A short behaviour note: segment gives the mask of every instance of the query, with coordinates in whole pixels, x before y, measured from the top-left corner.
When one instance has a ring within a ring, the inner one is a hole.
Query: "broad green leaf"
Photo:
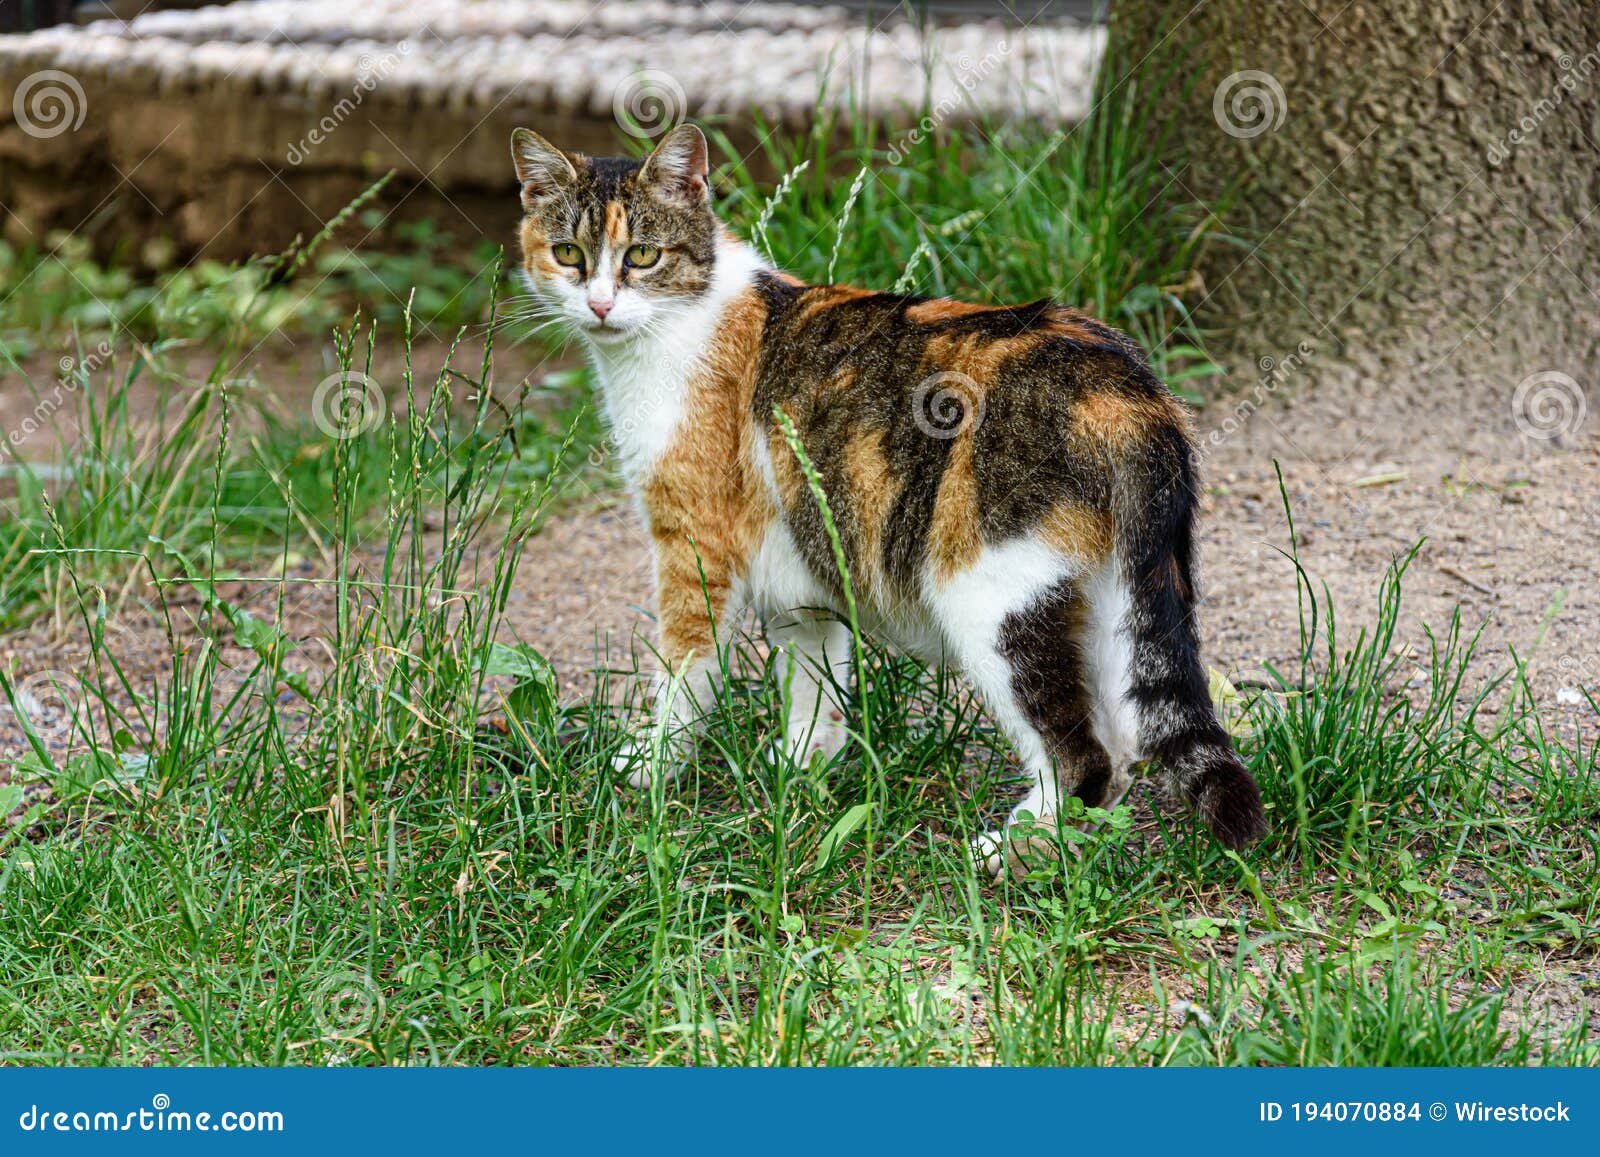
[[[815,860],[816,871],[825,870],[837,855],[843,845],[857,829],[867,821],[875,805],[869,802],[852,806],[828,831],[819,844]]]

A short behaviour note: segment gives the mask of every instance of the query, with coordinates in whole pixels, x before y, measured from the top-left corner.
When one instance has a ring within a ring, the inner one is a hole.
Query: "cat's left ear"
[[[708,198],[708,149],[705,137],[696,125],[685,123],[668,134],[645,161],[640,174],[641,182],[665,199],[696,204]]]

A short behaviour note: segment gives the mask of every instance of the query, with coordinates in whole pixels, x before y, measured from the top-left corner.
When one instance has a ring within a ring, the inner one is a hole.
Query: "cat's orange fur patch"
[[[975,563],[982,548],[977,495],[977,484],[972,461],[974,439],[969,431],[952,441],[937,493],[927,536],[927,556],[936,580],[947,580]]]
[[[782,430],[775,424],[768,433],[767,449],[780,502],[786,509],[793,509],[800,500],[807,486],[802,469]]]
[[[819,396],[847,393],[855,386],[857,376],[854,370],[846,368],[837,371],[830,375],[823,381],[818,390]]]
[[[1105,346],[1106,338],[1091,327],[1090,320],[1073,310],[1065,308],[1059,308],[1052,312],[1049,328],[1050,333],[1084,344]]]
[[[811,319],[823,311],[848,302],[875,295],[874,291],[846,286],[831,285],[813,288],[807,291],[801,301],[799,320],[803,321]]]
[[[972,379],[980,395],[984,394],[1007,360],[1025,356],[1035,350],[1047,339],[1042,333],[1029,332],[1011,338],[988,338],[975,334],[937,334],[929,338],[925,347],[924,365],[926,372],[958,372]]]
[[[919,324],[930,324],[957,319],[981,313],[993,312],[1007,307],[988,305],[945,299],[930,299],[905,308],[906,319]]]
[[[1073,412],[1077,432],[1087,439],[1120,450],[1144,442],[1155,430],[1175,424],[1184,425],[1185,419],[1176,402],[1166,397],[1144,397],[1113,390],[1098,390],[1088,394],[1078,403]]]
[[[1171,590],[1181,599],[1188,602],[1193,596],[1193,592],[1184,578],[1175,556],[1169,554],[1151,576],[1153,581]]]
[[[613,250],[620,251],[625,245],[629,237],[629,228],[627,214],[623,204],[619,200],[606,203],[604,225],[604,237]]]
[[[759,542],[776,514],[757,471],[754,449],[755,429],[750,417],[758,350],[765,321],[765,308],[755,293],[746,293],[728,305],[717,337],[698,372],[688,381],[680,431],[643,480],[642,491],[656,548],[661,654],[671,670],[691,654],[709,658],[718,643],[712,620],[722,627],[732,585],[746,572]]]
[[[875,427],[850,438],[844,449],[844,472],[853,502],[854,532],[852,545],[857,579],[868,593],[882,591],[887,583],[884,562],[884,539],[889,515],[903,488],[903,482],[892,472],[884,451],[885,430]]]
[[[1099,563],[1109,556],[1113,547],[1114,526],[1110,512],[1103,510],[1095,510],[1075,502],[1059,502],[1051,508],[1040,522],[1039,532],[1046,545],[1064,556],[1077,560]]]
[[[564,278],[567,274],[554,260],[545,235],[531,218],[523,218],[520,229],[520,240],[524,257],[524,264],[530,273],[537,273],[547,280]]]

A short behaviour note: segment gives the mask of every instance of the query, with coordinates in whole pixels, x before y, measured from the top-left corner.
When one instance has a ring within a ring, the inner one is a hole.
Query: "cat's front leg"
[[[797,610],[779,615],[767,623],[767,635],[773,646],[772,669],[784,706],[783,750],[798,768],[807,766],[818,755],[831,760],[848,742],[845,705],[852,661],[852,636],[847,623]]]
[[[656,541],[660,670],[654,680],[654,723],[627,739],[613,761],[632,787],[645,790],[658,780],[671,781],[691,757],[700,726],[715,703],[723,667],[723,653],[743,606],[734,595],[731,570],[715,555],[698,551],[691,540]]]
[[[625,773],[629,786],[646,791],[656,781],[671,782],[691,757],[702,719],[715,702],[720,668],[714,647],[711,656],[691,654],[680,659],[677,664],[664,664],[653,680],[653,717],[651,723],[628,738],[616,755],[614,765]]]

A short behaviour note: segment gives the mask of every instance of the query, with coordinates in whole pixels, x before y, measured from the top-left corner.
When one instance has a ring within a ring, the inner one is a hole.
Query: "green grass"
[[[504,625],[509,593],[543,581],[521,565],[524,543],[600,439],[579,375],[530,395],[493,382],[492,353],[427,381],[406,377],[393,421],[341,440],[309,424],[247,424],[230,385],[238,346],[222,343],[217,374],[169,382],[155,431],[131,420],[128,393],[161,355],[99,366],[70,393],[87,433],[69,462],[10,467],[0,499],[0,625],[12,629],[45,613],[90,654],[52,690],[19,665],[0,673],[0,701],[31,728],[0,789],[0,1062],[281,1064],[640,1063],[733,1064],[1596,1064],[1600,1051],[1588,1025],[1526,998],[1541,975],[1568,992],[1594,967],[1600,790],[1595,753],[1547,732],[1515,667],[1482,689],[1495,664],[1455,622],[1443,624],[1419,687],[1394,655],[1405,566],[1384,575],[1378,615],[1353,633],[1288,555],[1276,581],[1300,584],[1300,662],[1242,697],[1241,746],[1263,784],[1273,835],[1237,858],[1141,790],[1091,833],[1059,832],[1074,857],[998,885],[977,876],[966,845],[1020,794],[1008,750],[960,682],[867,643],[856,729],[867,741],[827,769],[767,762],[778,712],[752,648],[740,641],[694,767],[674,786],[637,794],[621,783],[611,759],[641,715],[637,681],[575,697]],[[1190,333],[1178,302],[1140,289],[1184,283],[1184,210],[1133,212],[1143,175],[1124,149],[1076,137],[937,145],[860,183],[848,231],[819,229],[848,200],[852,180],[792,185],[765,222],[773,252],[803,274],[891,285],[924,240],[914,280],[926,290],[1018,299],[1067,288],[1170,350]],[[1103,203],[1107,222],[1057,229],[1051,200],[1019,195],[981,224],[939,231],[992,199],[1008,172],[1044,159],[1036,172],[1081,213]],[[339,367],[361,371],[374,342],[408,343],[403,321],[336,335]],[[740,220],[760,216],[773,191],[728,172]],[[321,600],[313,638],[290,638],[291,609],[306,596]],[[155,626],[128,636],[117,625],[142,608]],[[227,578],[253,574],[252,598]]]
[[[125,254],[101,262],[81,237],[53,234],[44,245],[20,248],[0,240],[0,363],[36,352],[61,335],[73,335],[92,346],[107,337],[143,342],[215,340],[234,332],[255,339],[281,332],[304,334],[326,331],[358,304],[371,316],[397,329],[409,306],[416,326],[447,335],[486,316],[498,261],[497,247],[484,242],[467,248],[425,221],[382,228],[377,210],[358,212],[351,227],[371,239],[362,249],[338,248],[315,252],[286,280],[282,256],[229,264],[207,259],[170,269],[171,246],[151,241],[138,256],[138,270]]]

